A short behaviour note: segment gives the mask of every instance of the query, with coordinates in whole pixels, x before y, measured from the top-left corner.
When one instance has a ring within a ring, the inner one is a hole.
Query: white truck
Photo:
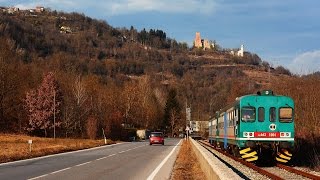
[[[140,129],[138,130],[137,130],[136,134],[137,138],[143,140],[148,139],[151,132],[150,130],[144,129]]]

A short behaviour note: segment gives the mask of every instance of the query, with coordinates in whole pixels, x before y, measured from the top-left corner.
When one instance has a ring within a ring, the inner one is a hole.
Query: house
[[[205,131],[208,127],[209,126],[207,122],[208,121],[190,121],[190,125],[189,125],[191,132],[205,132]]]
[[[66,26],[61,26],[60,29],[60,33],[72,33],[72,31],[70,27]]]
[[[37,6],[35,10],[35,12],[39,13],[44,12],[45,8],[41,6]]]
[[[7,10],[8,13],[11,14],[12,14],[19,11],[19,8],[15,7],[9,7]]]

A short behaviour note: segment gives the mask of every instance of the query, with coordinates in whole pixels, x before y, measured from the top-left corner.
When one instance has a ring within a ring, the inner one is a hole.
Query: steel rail
[[[292,167],[287,166],[282,164],[277,164],[276,166],[280,168],[293,173],[296,174],[306,177],[311,179],[320,180],[320,176],[315,175],[299,170]]]
[[[216,149],[215,147],[208,143],[207,142],[199,141],[199,142],[205,146],[212,148],[217,151],[230,158],[250,168],[256,171],[261,174],[266,176],[272,179],[278,180],[282,180],[284,179],[280,177],[265,170],[251,163],[245,161],[241,159],[235,157],[219,149]]]

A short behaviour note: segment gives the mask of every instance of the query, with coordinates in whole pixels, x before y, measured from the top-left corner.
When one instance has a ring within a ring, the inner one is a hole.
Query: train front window
[[[276,120],[276,108],[275,107],[271,107],[269,112],[270,114],[270,122],[275,122]]]
[[[265,113],[265,109],[263,107],[259,107],[258,110],[258,120],[259,122],[263,122],[264,121]]]
[[[251,122],[255,121],[256,117],[255,108],[253,107],[243,107],[241,110],[241,120],[247,122]]]
[[[282,122],[292,122],[293,113],[293,109],[289,107],[283,107],[279,109],[279,121]]]

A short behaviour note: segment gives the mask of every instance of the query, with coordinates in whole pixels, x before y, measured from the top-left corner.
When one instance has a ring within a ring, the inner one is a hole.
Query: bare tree
[[[175,133],[178,127],[177,126],[178,121],[179,117],[178,114],[175,109],[172,109],[170,115],[170,121],[171,131],[172,137],[174,137],[174,133]]]
[[[125,84],[123,93],[122,97],[123,95],[125,106],[125,111],[124,115],[126,123],[132,122],[130,123],[138,124],[137,119],[133,116],[135,116],[135,111],[133,110],[137,107],[134,105],[138,105],[138,92],[137,85],[134,83],[129,83]]]
[[[75,81],[74,85],[73,86],[73,94],[75,98],[76,102],[77,105],[81,107],[86,101],[88,97],[86,90],[83,83],[81,79],[81,78],[80,74]]]

